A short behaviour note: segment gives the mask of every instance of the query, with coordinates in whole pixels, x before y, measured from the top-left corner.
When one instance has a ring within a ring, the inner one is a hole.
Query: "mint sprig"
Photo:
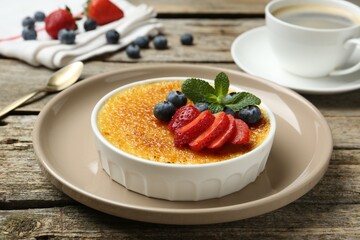
[[[230,83],[228,77],[224,72],[220,72],[216,77],[214,83],[214,87],[209,84],[209,82],[196,78],[192,78],[185,80],[181,87],[184,94],[189,99],[195,103],[200,102],[209,102],[209,108],[212,113],[216,113],[224,110],[225,106],[232,109],[234,112],[241,110],[241,109],[251,105],[258,105],[262,102],[258,97],[248,92],[238,92],[230,96],[226,96],[228,95]]]

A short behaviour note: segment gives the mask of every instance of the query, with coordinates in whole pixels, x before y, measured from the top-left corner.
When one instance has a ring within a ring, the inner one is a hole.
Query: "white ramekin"
[[[241,156],[235,158],[214,163],[188,165],[160,163],[140,158],[129,154],[117,148],[108,142],[98,129],[96,118],[99,110],[108,98],[120,91],[127,89],[127,88],[152,82],[176,80],[185,80],[185,78],[172,78],[159,78],[140,81],[125,85],[112,91],[99,100],[92,111],[91,120],[91,125],[95,138],[96,145],[103,168],[112,179],[132,191],[151,197],[175,201],[195,201],[222,197],[240,190],[255,180],[260,173],[264,170],[272,145],[275,134],[276,124],[274,115],[266,105],[261,103],[262,108],[266,111],[271,126],[268,135],[261,145],[249,152]],[[238,90],[236,87],[231,86],[230,89]]]

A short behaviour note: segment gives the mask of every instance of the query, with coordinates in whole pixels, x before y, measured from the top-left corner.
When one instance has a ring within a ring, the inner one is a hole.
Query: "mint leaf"
[[[259,98],[252,94],[248,92],[238,92],[230,98],[223,102],[224,105],[230,108],[234,111],[238,111],[241,110],[241,109],[251,105],[258,105],[262,102],[261,101]]]
[[[224,72],[221,72],[216,76],[215,81],[215,89],[217,96],[221,98],[227,95],[229,88],[230,85],[228,77]]]
[[[224,98],[222,102],[224,105],[237,103],[238,101],[242,101],[241,100],[244,96],[244,92],[236,92],[236,93],[230,96],[228,96],[225,98]]]
[[[198,102],[205,102],[212,103],[217,101],[217,97],[215,89],[207,82],[201,79],[194,78],[190,78],[190,79],[185,80],[182,84],[181,88],[186,97],[195,103]]]
[[[212,111],[210,112],[214,114],[218,112],[223,111],[224,108],[223,105],[222,105],[218,103],[211,103],[209,106],[209,110]]]

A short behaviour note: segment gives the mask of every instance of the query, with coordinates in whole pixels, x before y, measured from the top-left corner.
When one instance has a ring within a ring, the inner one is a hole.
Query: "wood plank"
[[[27,65],[16,60],[4,59],[0,59],[0,86],[0,109],[4,107],[9,103],[29,92],[45,85],[48,77],[52,74],[52,71],[45,68],[34,68]],[[360,90],[345,93],[329,95],[302,95],[316,106],[321,111],[323,115],[328,117],[333,116],[345,117],[354,116],[360,116],[360,100],[359,96]],[[92,60],[85,63],[84,71],[81,77],[83,79],[94,75],[126,68],[134,66],[145,66],[149,63],[131,63],[105,62]],[[54,95],[53,94],[28,104],[15,111],[18,113],[32,111],[36,113],[40,111],[43,107]],[[241,71],[234,63],[198,63],[196,64],[224,68]],[[158,63],[162,64],[163,62]]]
[[[327,95],[317,95],[303,94],[304,97],[311,102],[318,108],[319,108],[324,116],[332,116],[336,115],[339,116],[343,115],[343,117],[354,116],[358,116],[360,108],[359,109],[360,104],[360,100],[359,96],[360,92],[360,88],[359,90],[352,91],[344,93],[335,94]]]
[[[359,132],[360,126],[360,118],[358,117],[346,117],[341,116],[337,117],[328,117],[326,118],[331,130],[333,136],[334,144],[334,148],[339,148],[352,149],[356,148],[359,149],[360,147],[360,130]]]
[[[309,205],[297,204],[296,202],[285,207],[264,215],[239,221],[214,225],[184,226],[151,224],[128,220],[107,215],[85,207],[77,207],[69,206],[57,208],[45,208],[11,211],[0,211],[0,233],[5,239],[24,238],[48,239],[71,238],[103,239],[210,239],[289,239],[289,233],[293,239],[356,239],[360,237],[359,228],[360,205]]]
[[[0,126],[0,179],[1,184],[0,193],[0,209],[7,209],[23,207],[54,206],[61,206],[74,201],[69,198],[59,191],[50,183],[41,170],[34,153],[32,143],[31,134],[36,116],[16,116],[7,118],[10,120],[5,126]],[[27,203],[22,205],[22,201]]]
[[[53,187],[39,167],[32,147],[31,134],[33,126],[36,116],[29,115],[27,116],[11,116],[6,119],[6,124],[0,127],[0,209],[12,209],[47,206],[62,206],[77,203]],[[334,131],[335,149],[332,156],[329,168],[324,177],[315,188],[298,201],[304,203],[329,204],[341,203],[348,204],[360,204],[360,167],[359,163],[360,155],[360,146],[356,144],[356,141],[352,142],[348,140],[352,138],[356,139],[360,139],[359,126],[355,124],[348,124],[359,122],[359,118],[341,119],[337,120],[333,117],[330,122],[333,128],[337,126],[337,122],[341,123],[339,129],[343,128],[346,122],[347,135],[343,137],[338,136],[337,130]]]
[[[224,0],[220,2],[216,0],[204,0],[200,1],[186,0],[179,1],[173,0],[131,0],[132,3],[136,4],[145,3],[152,6],[157,10],[159,17],[177,16],[198,15],[198,16],[205,15],[221,15],[237,17],[244,16],[252,15],[256,16],[264,14],[265,7],[269,0]],[[360,5],[360,0],[351,0],[350,2]]]
[[[146,2],[146,4],[153,6],[157,11],[160,17],[166,15],[164,16],[175,15],[183,15],[196,14],[201,15],[205,14],[210,15],[208,14],[245,15],[249,15],[253,14],[258,15],[264,13],[265,6],[268,1],[266,0],[227,0],[219,2],[220,1],[214,0],[199,1],[187,0],[180,1],[172,0],[150,0],[146,1],[140,0],[131,0],[132,3],[137,4]]]

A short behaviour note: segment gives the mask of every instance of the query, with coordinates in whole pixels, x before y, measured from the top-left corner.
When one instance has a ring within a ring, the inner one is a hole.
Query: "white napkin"
[[[57,40],[51,40],[44,30],[42,25],[36,24],[38,30],[38,39],[25,41],[21,37],[11,40],[6,40],[13,37],[9,34],[14,34],[14,30],[8,26],[9,30],[6,36],[6,31],[0,37],[0,54],[7,57],[14,58],[24,61],[34,66],[43,65],[51,69],[59,68],[71,62],[85,60],[94,56],[109,52],[113,52],[123,48],[134,40],[137,36],[146,35],[156,35],[162,28],[162,24],[155,19],[156,13],[153,8],[144,4],[137,6],[131,4],[124,0],[110,0],[115,4],[121,8],[124,12],[124,18],[102,26],[98,26],[96,30],[85,32],[82,27],[83,23],[85,19],[77,23],[79,27],[79,32],[76,37],[76,44],[68,45],[62,44]],[[105,34],[109,29],[116,29],[120,34],[120,40],[119,44],[107,44]],[[71,5],[74,2],[78,5],[73,7],[82,10],[85,5],[79,6],[80,1],[67,1],[74,14],[74,10]],[[18,18],[18,26],[14,27],[20,28],[18,33],[21,33],[21,20],[30,14],[26,15],[22,12],[22,16]],[[49,13],[59,8],[59,1],[57,1],[58,6],[53,7],[48,13]],[[46,2],[53,2],[46,0],[42,0]],[[67,0],[62,0],[64,4]],[[33,1],[24,1],[28,3]],[[44,6],[40,5],[42,10]],[[47,5],[47,9],[51,8]]]

